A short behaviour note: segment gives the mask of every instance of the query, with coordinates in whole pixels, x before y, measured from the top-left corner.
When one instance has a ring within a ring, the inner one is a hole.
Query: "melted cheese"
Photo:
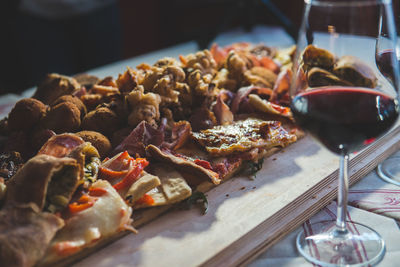
[[[244,120],[235,122],[229,125],[224,125],[216,126],[210,129],[204,130],[192,134],[195,140],[206,148],[207,152],[214,155],[226,155],[238,152],[248,151],[253,148],[268,148],[276,146],[285,146],[295,141],[296,141],[296,136],[288,133],[281,125],[279,121],[266,121],[251,118]]]
[[[98,197],[93,206],[77,213],[65,221],[66,225],[56,235],[51,244],[45,261],[51,261],[55,259],[69,255],[101,239],[112,235],[124,229],[129,229],[131,221],[130,217],[132,210],[123,200],[107,180],[98,180],[91,187],[105,189],[107,192],[103,195]]]

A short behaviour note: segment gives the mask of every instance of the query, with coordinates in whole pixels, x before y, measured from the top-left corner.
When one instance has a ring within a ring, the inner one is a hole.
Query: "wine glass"
[[[395,49],[395,29],[391,0],[349,0],[345,1],[323,0],[305,0],[305,10],[297,44],[296,54],[293,63],[293,81],[290,89],[291,107],[296,123],[329,150],[340,157],[337,206],[337,221],[321,221],[310,226],[311,231],[303,231],[297,236],[296,245],[300,253],[309,261],[315,264],[325,266],[362,266],[376,264],[383,258],[385,251],[385,243],[379,234],[368,226],[350,221],[346,221],[348,186],[348,169],[349,155],[364,148],[391,129],[397,120],[399,114],[398,95],[398,63],[394,55],[389,56],[388,70],[393,74],[394,83],[390,83],[380,74],[375,63],[375,55],[376,39],[382,26],[387,30],[387,49]]]
[[[388,31],[386,27],[381,22],[379,35],[376,41],[376,49],[375,56],[376,64],[382,75],[386,77],[388,81],[394,84],[396,77],[393,77],[393,68],[390,66],[391,62],[391,58],[394,56],[399,63],[400,61],[400,52],[399,48],[398,43],[394,49],[391,45],[391,41],[388,37]],[[397,154],[390,157],[377,166],[377,173],[379,177],[386,181],[396,185],[400,186],[400,155]]]

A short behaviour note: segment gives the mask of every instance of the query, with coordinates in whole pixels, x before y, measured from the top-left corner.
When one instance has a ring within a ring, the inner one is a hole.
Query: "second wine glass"
[[[376,40],[376,49],[375,56],[376,64],[382,75],[394,86],[396,86],[396,80],[399,76],[394,75],[394,73],[396,66],[391,66],[393,57],[398,62],[400,62],[400,54],[399,45],[397,39],[397,44],[393,49],[392,41],[388,35],[388,30],[385,24],[380,21],[380,31],[377,39]],[[396,153],[378,165],[377,169],[377,173],[379,177],[388,182],[396,185],[400,186],[400,153]]]
[[[375,63],[375,45],[380,26],[384,24],[388,34],[388,46],[395,47],[395,31],[392,6],[389,0],[353,0],[344,1],[322,0],[305,0],[305,10],[297,44],[297,50],[293,65],[293,79],[291,89],[291,107],[296,123],[332,152],[340,156],[337,205],[337,221],[325,221],[316,223],[309,228],[313,231],[302,232],[297,236],[296,244],[299,251],[307,260],[322,266],[362,266],[379,262],[386,251],[384,241],[376,231],[365,225],[346,220],[347,209],[349,153],[361,150],[391,129],[397,120],[399,113],[397,83],[390,83],[380,75]],[[398,66],[394,56],[390,56],[390,69],[394,76],[398,76]]]

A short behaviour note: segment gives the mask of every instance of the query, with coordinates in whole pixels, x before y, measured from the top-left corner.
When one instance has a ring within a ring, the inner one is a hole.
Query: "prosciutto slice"
[[[145,151],[146,146],[151,144],[156,146],[160,146],[164,140],[164,132],[151,126],[148,122],[143,121],[138,124],[134,130],[116,147],[112,154],[116,154],[121,152],[126,151],[131,155],[136,156],[134,155],[138,155],[141,157],[145,157],[146,154]]]
[[[181,171],[192,174],[198,178],[205,180],[211,180],[214,184],[218,184],[222,181],[217,173],[209,169],[203,167],[199,165],[194,162],[184,158],[176,156],[166,149],[160,149],[153,145],[149,145],[146,150],[152,157],[171,166],[175,166],[176,170]]]
[[[213,111],[215,115],[219,125],[223,125],[232,123],[234,118],[232,113],[229,107],[225,102],[223,98],[228,98],[222,94],[219,94],[217,97],[216,103],[213,107]]]
[[[53,136],[42,146],[38,153],[38,154],[42,154],[49,155],[60,158],[67,156],[68,154],[78,146],[84,143],[84,140],[76,135],[67,133],[65,134],[61,134]]]
[[[165,132],[165,140],[161,146],[166,147],[170,149],[178,149],[183,146],[190,137],[191,135],[191,126],[189,122],[185,121],[180,121],[174,123],[170,132],[170,133]]]

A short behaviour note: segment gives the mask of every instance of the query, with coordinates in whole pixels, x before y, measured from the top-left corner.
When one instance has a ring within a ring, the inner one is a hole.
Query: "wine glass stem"
[[[338,231],[345,233],[347,232],[346,225],[345,221],[346,221],[347,206],[348,190],[348,164],[349,156],[347,155],[341,155],[340,157],[339,176],[339,186],[338,190],[337,209],[337,215],[336,226]]]

